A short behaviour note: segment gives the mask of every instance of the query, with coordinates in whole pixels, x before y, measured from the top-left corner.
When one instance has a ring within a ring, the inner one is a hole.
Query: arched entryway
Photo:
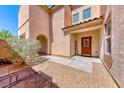
[[[43,35],[38,35],[37,38],[38,41],[40,41],[42,47],[41,48],[39,52],[41,54],[47,54],[47,44],[48,46],[47,42],[47,38]]]

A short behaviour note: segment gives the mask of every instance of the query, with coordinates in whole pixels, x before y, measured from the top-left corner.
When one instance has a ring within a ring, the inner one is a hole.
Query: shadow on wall
[[[47,50],[48,42],[47,38],[43,35],[38,35],[37,38],[38,41],[40,41],[42,47],[41,48],[39,52],[37,53],[42,54],[47,54]]]

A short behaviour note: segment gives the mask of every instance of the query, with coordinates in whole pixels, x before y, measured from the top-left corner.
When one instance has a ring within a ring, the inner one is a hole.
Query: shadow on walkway
[[[10,74],[0,77],[0,88],[57,88],[58,86],[54,83],[52,81],[52,77],[51,77],[46,74],[42,72],[37,72],[32,69],[32,68],[29,67],[24,69]]]

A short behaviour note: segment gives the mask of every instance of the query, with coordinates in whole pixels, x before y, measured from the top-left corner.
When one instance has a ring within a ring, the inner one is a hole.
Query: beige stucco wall
[[[21,5],[20,8],[18,16],[18,30],[19,28],[18,33],[18,37],[23,34],[27,34],[25,35],[26,37],[24,38],[28,38],[29,36],[29,6],[27,5]]]
[[[71,34],[71,43],[70,41],[71,45],[71,48],[70,46],[71,52],[71,56],[75,55],[76,54],[76,50],[75,47],[76,49],[75,45],[76,47],[75,43],[76,39],[76,35],[75,34]]]
[[[18,30],[18,34],[19,38],[22,36],[24,36],[25,39],[28,39],[29,37],[29,21],[27,22]]]
[[[99,41],[100,41],[99,46],[100,46],[99,49],[99,55],[100,59],[104,62],[104,50],[105,52],[104,48],[105,44],[104,46],[105,41],[104,43],[105,39],[105,32],[103,27],[101,30],[100,28],[99,34],[100,32]]]
[[[84,21],[88,21],[86,20],[92,19],[96,17],[99,17],[100,15],[100,6],[96,5],[87,5],[80,7],[72,11],[72,16],[77,13],[79,13],[79,22]],[[91,18],[90,18],[83,20],[83,10],[86,10],[84,9],[90,8],[91,6]],[[78,23],[77,21],[76,23]],[[75,24],[74,22],[73,24]]]
[[[118,81],[121,87],[124,87],[124,35],[123,37],[124,33],[124,13],[123,15],[124,11],[124,6],[112,6],[112,54],[113,64],[111,70],[111,71]]]
[[[100,5],[100,16],[104,16],[106,12],[107,6],[108,5]]]
[[[77,34],[76,33],[77,47],[78,54],[82,55],[81,54],[81,38],[83,37],[87,37],[91,36],[92,40],[92,48],[91,52],[92,56],[98,57],[99,55],[99,31],[88,31],[90,32],[85,32]]]
[[[68,5],[64,5],[64,27],[68,26],[72,24],[72,14],[71,7]]]
[[[19,16],[18,21],[19,19],[18,23],[19,21],[18,26],[18,27],[22,26],[25,22],[28,18],[29,20],[29,6],[27,5],[21,5],[20,8],[18,16]]]
[[[46,37],[47,41],[47,53],[50,54],[50,37],[49,30],[50,32],[49,27],[49,14],[45,11],[44,10],[44,9],[39,6],[35,5],[31,5],[30,8],[30,16],[29,14],[30,17],[29,22],[30,20],[29,26],[30,24],[30,37],[36,38],[38,35],[44,35]]]
[[[64,8],[63,7],[61,8],[58,10],[57,10],[51,14],[51,18],[52,28],[51,29],[53,38],[51,44],[51,53],[55,55],[68,56],[70,56],[70,35],[68,34],[64,34],[63,30],[62,29],[64,26]]]
[[[106,22],[109,15],[111,11],[110,7],[111,8],[110,6],[107,6],[106,12],[104,18],[103,26],[101,31],[100,32],[100,58],[104,63],[105,60],[109,60],[107,59],[105,59],[106,52],[105,54],[106,50],[106,49],[105,45],[106,47],[105,42],[106,44],[105,39],[105,22]],[[110,55],[109,58],[110,60]]]
[[[112,32],[111,37],[112,45],[111,49],[112,47],[112,51],[111,55],[112,59],[113,63],[112,61],[112,66],[110,70],[110,71],[114,78],[118,83],[121,86],[119,87],[124,87],[124,35],[123,37],[124,33],[124,13],[123,15],[124,11],[124,6],[108,6],[107,8],[107,12],[105,18],[104,22],[105,21],[106,21],[110,12],[111,12],[111,14],[112,30],[111,30]]]

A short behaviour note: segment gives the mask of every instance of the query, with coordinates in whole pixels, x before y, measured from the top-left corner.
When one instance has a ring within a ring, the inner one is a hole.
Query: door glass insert
[[[89,47],[89,38],[85,39],[83,39],[83,47]]]

